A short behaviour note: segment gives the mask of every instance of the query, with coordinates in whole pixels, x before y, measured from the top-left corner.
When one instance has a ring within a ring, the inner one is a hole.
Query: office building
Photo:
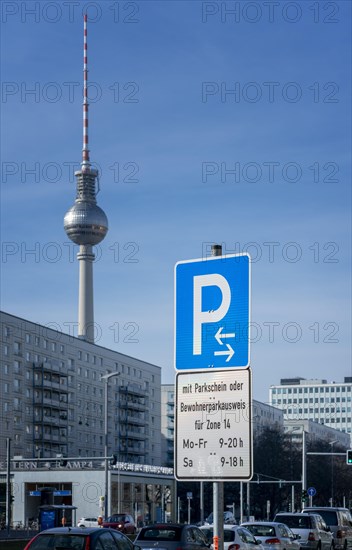
[[[352,377],[345,377],[342,383],[334,382],[328,382],[322,379],[307,379],[298,377],[294,378],[281,379],[280,385],[270,385],[270,404],[275,407],[282,409],[285,419],[298,421],[307,419],[340,431],[348,434],[352,439]]]

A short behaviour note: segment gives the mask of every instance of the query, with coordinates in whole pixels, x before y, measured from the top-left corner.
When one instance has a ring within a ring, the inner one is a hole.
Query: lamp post
[[[121,374],[120,372],[109,373],[101,376],[101,380],[105,380],[105,397],[104,395],[105,413],[104,425],[105,445],[104,449],[105,459],[105,486],[104,509],[104,515],[106,520],[108,516],[108,507],[109,509],[108,500],[109,496],[108,475],[108,383],[111,378],[117,376]]]
[[[337,440],[334,440],[329,442],[330,446],[331,444],[331,508],[334,504],[334,463],[333,456],[334,458],[333,449],[333,445],[339,441]]]
[[[307,487],[306,476],[306,436],[305,427],[303,424],[302,431],[302,492],[306,491]],[[303,510],[305,506],[305,501],[303,501],[302,506]]]
[[[307,482],[306,478],[307,478],[306,472],[307,474],[306,463],[306,435],[305,426],[304,424],[300,424],[298,425],[292,426],[292,432],[301,428],[302,428],[302,476],[301,474],[302,482],[302,497],[307,487]],[[305,502],[303,499],[302,504],[302,509],[306,508],[305,507]],[[294,504],[292,496],[292,509],[294,508]]]

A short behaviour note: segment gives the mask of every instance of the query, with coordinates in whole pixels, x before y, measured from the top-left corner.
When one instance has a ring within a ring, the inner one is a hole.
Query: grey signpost
[[[179,262],[175,265],[175,342],[176,400],[175,475],[178,480],[188,480],[213,481],[214,511],[214,550],[223,548],[223,481],[249,481],[253,476],[252,453],[252,390],[249,348],[250,306],[250,259],[248,254],[221,256],[221,246],[216,245],[210,258]]]

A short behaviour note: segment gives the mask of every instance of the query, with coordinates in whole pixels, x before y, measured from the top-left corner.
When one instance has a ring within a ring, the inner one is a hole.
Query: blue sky
[[[90,139],[91,158],[101,169],[99,203],[109,218],[109,233],[98,249],[94,268],[95,320],[100,328],[99,344],[162,366],[164,384],[174,382],[173,351],[173,274],[175,262],[204,256],[214,242],[223,244],[224,253],[249,252],[252,256],[252,366],[255,398],[267,402],[269,385],[278,383],[281,377],[299,376],[340,381],[352,375],[350,342],[351,224],[350,90],[351,2],[314,2],[118,1],[98,2],[2,2],[2,179],[1,186],[2,281],[1,308],[7,312],[67,331],[77,320],[78,268],[74,248],[63,231],[63,216],[76,197],[73,171],[80,163],[82,142],[82,96],[83,12],[86,8],[89,20]]]

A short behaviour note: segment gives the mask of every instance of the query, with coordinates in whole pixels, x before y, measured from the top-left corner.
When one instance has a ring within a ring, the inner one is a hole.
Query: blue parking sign
[[[250,258],[248,254],[237,254],[178,262],[175,267],[175,368],[179,370],[236,367],[245,368],[249,366],[250,284]]]

